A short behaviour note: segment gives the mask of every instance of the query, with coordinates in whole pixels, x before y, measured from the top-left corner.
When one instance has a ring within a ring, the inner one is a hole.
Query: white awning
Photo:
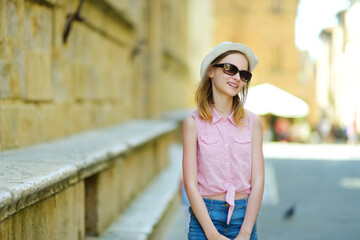
[[[300,99],[285,91],[270,84],[264,83],[250,88],[246,99],[245,108],[253,112],[258,115],[272,114],[277,116],[291,118],[298,118],[303,117],[307,115],[309,111],[309,107],[307,103]]]

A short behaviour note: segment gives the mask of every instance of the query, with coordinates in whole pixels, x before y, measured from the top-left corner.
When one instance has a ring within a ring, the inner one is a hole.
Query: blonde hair
[[[211,62],[207,68],[204,76],[201,81],[199,86],[196,91],[195,95],[195,99],[199,114],[201,118],[206,120],[212,123],[212,113],[211,115],[213,104],[214,104],[213,100],[213,96],[211,80],[209,76],[209,72],[212,68],[212,65],[217,63],[230,54],[239,53],[247,57],[242,53],[235,50],[230,50],[220,55]],[[245,112],[244,105],[248,90],[249,83],[246,83],[244,87],[240,91],[239,95],[233,96],[233,103],[232,107],[234,112],[233,117],[235,124],[239,126],[242,125],[242,120],[245,116]]]

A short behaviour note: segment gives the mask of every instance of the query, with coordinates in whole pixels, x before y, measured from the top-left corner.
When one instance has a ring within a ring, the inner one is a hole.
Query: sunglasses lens
[[[223,69],[225,73],[232,76],[236,74],[238,72],[238,68],[235,66],[231,64],[227,63],[225,63]]]
[[[250,82],[249,81],[251,80],[252,74],[250,72],[246,71],[240,71],[240,77],[242,81]]]

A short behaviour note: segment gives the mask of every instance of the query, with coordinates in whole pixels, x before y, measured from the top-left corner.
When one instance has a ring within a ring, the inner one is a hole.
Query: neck
[[[225,98],[217,97],[217,99],[214,95],[214,104],[213,106],[216,110],[221,116],[226,117],[230,115],[232,111],[233,98]]]

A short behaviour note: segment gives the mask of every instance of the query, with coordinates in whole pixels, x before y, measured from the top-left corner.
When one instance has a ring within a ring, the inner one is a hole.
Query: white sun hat
[[[227,41],[225,41],[216,46],[211,52],[206,55],[201,64],[200,73],[201,80],[204,76],[207,68],[212,61],[221,54],[231,50],[235,50],[240,52],[244,54],[248,61],[249,62],[250,72],[253,72],[254,68],[258,65],[259,61],[259,59],[249,47],[243,44],[239,43],[234,43]]]

